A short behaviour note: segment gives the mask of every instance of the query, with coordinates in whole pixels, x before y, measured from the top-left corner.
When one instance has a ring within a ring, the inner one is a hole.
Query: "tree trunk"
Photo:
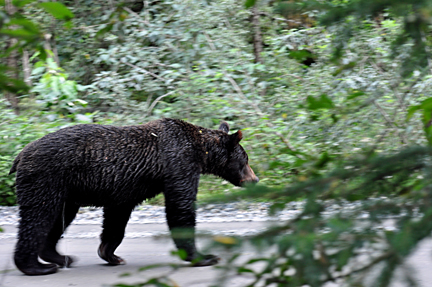
[[[54,59],[57,64],[58,67],[60,67],[60,62],[59,60],[57,47],[56,45],[55,34],[57,27],[57,21],[54,17],[52,18],[51,29],[50,27],[51,31],[50,32],[52,36],[49,40],[51,43],[52,51],[54,55]]]
[[[6,59],[6,65],[12,70],[6,74],[11,78],[18,79],[19,76],[18,71],[18,54],[16,50],[13,50],[10,54]],[[19,99],[17,95],[11,92],[5,91],[4,94],[6,99],[10,103],[14,110],[15,114],[19,114],[19,109],[18,105],[19,103]],[[6,3],[6,14],[13,15],[17,11],[16,7],[12,5],[12,0],[6,0],[5,5]],[[9,48],[13,46],[17,43],[17,39],[13,38],[8,39],[7,48]]]
[[[47,33],[43,35],[45,40],[44,43],[44,49],[47,50],[51,51],[54,54],[48,54],[48,57],[52,58],[57,64],[58,68],[59,66],[59,61],[58,56],[56,53],[57,49],[53,50],[51,43],[53,38],[52,34]]]
[[[256,4],[252,9],[252,17],[253,39],[253,45],[255,60],[254,58],[255,63],[265,64],[262,58],[263,46],[262,35],[260,25],[260,14],[256,6]],[[259,93],[261,97],[265,97],[266,93],[267,90],[265,86],[263,89],[261,89]]]
[[[60,63],[58,55],[58,52],[55,39],[55,37],[54,35],[51,39],[52,47],[53,50],[52,51],[54,55],[54,59],[57,64],[58,67],[60,67]]]
[[[252,13],[253,13],[252,17],[253,37],[253,44],[255,59],[255,63],[259,63],[263,64],[263,60],[261,56],[261,54],[263,51],[263,47],[262,36],[260,26],[260,21],[259,17],[260,17],[257,7],[255,5],[252,9]]]
[[[27,50],[24,50],[22,59],[23,63],[24,81],[30,87],[32,84],[30,77],[31,75],[31,69],[29,61],[29,54]]]

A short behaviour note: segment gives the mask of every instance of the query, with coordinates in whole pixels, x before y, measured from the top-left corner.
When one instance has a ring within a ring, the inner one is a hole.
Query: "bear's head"
[[[226,150],[226,157],[223,165],[219,175],[223,178],[227,180],[231,183],[236,186],[241,186],[247,183],[256,183],[260,180],[255,174],[251,168],[248,163],[248,156],[243,147],[239,144],[242,138],[242,133],[240,130],[235,133],[231,135],[228,135],[229,130],[229,126],[227,122],[222,122],[219,127],[219,130],[224,131],[227,135],[224,143]]]

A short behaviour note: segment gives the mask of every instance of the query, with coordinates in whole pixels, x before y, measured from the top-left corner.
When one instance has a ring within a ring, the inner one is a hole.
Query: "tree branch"
[[[383,109],[379,103],[375,100],[373,100],[374,105],[376,106],[381,114],[388,123],[395,126],[397,129],[398,127],[393,120],[391,120],[389,116]]]
[[[210,47],[212,51],[216,51],[216,48],[213,43],[213,40],[211,39],[206,31],[203,32],[203,33],[205,36]]]
[[[152,110],[161,99],[167,96],[172,94],[173,93],[175,92],[173,91],[170,92],[156,98],[154,102],[152,103],[147,112],[147,116],[151,116],[150,115],[152,111]]]
[[[137,21],[145,24],[148,26],[151,24],[146,20],[141,20],[141,16],[127,7],[123,7],[124,10],[128,12],[128,13],[134,15],[137,19],[138,17]],[[144,2],[146,2],[145,0]]]
[[[166,80],[161,77],[153,73],[142,68],[135,65],[131,64],[127,62],[122,62],[125,64],[129,66],[139,70],[154,77],[154,78],[158,79],[162,81],[164,81]]]
[[[333,277],[329,277],[328,279],[322,281],[322,283],[324,283],[330,281],[336,281],[334,280],[345,278],[357,273],[364,271],[372,267],[383,260],[395,255],[394,253],[389,251],[376,258],[373,260],[368,264],[358,269],[352,271],[346,274],[341,275]]]

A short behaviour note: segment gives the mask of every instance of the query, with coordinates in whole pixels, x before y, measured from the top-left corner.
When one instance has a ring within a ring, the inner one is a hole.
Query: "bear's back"
[[[159,151],[159,140],[160,122],[152,122],[144,125],[119,127],[103,125],[86,124],[68,127],[47,135],[27,145],[17,157],[11,171],[15,168],[17,172],[17,190],[24,190],[43,189],[44,185],[59,191],[64,190],[78,203],[102,206],[111,202],[121,203],[124,199],[128,199],[134,202],[139,202],[146,198],[150,198],[162,190],[161,180],[163,176],[164,164]]]

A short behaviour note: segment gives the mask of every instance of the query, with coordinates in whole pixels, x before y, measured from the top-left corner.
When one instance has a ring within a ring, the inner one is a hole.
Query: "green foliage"
[[[16,203],[16,199],[14,187],[14,176],[9,175],[10,164],[13,160],[13,157],[9,156],[4,156],[0,155],[0,205],[13,205]]]
[[[428,98],[420,103],[420,105],[414,105],[409,108],[407,115],[407,119],[409,119],[413,116],[415,112],[422,111],[422,121],[424,126],[424,130],[430,146],[432,143],[432,98]]]
[[[38,6],[42,8],[56,18],[61,20],[65,20],[67,21],[73,18],[74,14],[65,6],[61,3],[57,2],[45,2],[43,3],[39,3]]]
[[[338,279],[343,286],[344,281],[349,286],[361,286],[367,282],[374,286],[387,286],[397,267],[404,268],[402,263],[411,253],[420,240],[429,236],[432,231],[431,219],[432,213],[430,186],[431,182],[430,175],[432,168],[429,162],[431,152],[430,148],[418,147],[404,150],[395,155],[366,157],[346,163],[326,176],[303,182],[278,191],[270,191],[261,187],[251,187],[250,191],[237,194],[243,196],[270,196],[278,201],[277,206],[293,200],[306,199],[303,212],[290,221],[276,226],[247,240],[259,250],[277,250],[272,254],[252,259],[247,262],[234,264],[239,253],[233,252],[229,267],[222,270],[236,270],[241,274],[252,273],[254,280],[249,286],[259,286],[277,283],[281,286],[322,286],[327,282]],[[325,208],[329,205],[337,204],[343,208],[338,212],[330,212]],[[341,206],[354,201],[359,202],[355,208],[345,209]],[[257,261],[265,265],[257,269]],[[407,279],[412,280],[408,271]],[[232,194],[231,200],[237,196]]]
[[[6,1],[2,0],[0,3],[1,10],[0,15],[0,38],[3,42],[2,47],[4,50],[0,55],[0,59],[9,57],[14,52],[22,53],[24,49],[38,50],[42,59],[46,59],[46,52],[43,46],[43,32],[37,23],[29,19],[22,13],[7,14]],[[25,84],[23,80],[12,75],[16,73],[17,67],[12,67],[2,64],[0,67],[0,92],[6,91],[15,93],[28,91],[29,87]],[[70,20],[74,15],[69,9],[62,4],[57,2],[45,2],[38,5],[43,8],[57,18],[63,20]],[[33,0],[19,0],[13,1],[13,5],[18,8],[22,8],[36,1]],[[4,45],[9,42],[8,46]]]
[[[422,0],[412,1],[367,0],[331,1],[299,0],[290,2],[284,1],[278,1],[277,7],[288,5],[295,6],[303,11],[320,10],[320,23],[328,27],[333,27],[339,31],[335,36],[333,42],[335,49],[333,53],[333,60],[340,60],[347,45],[354,35],[355,30],[362,29],[362,21],[365,19],[379,19],[384,16],[386,17],[403,19],[403,24],[397,36],[392,42],[392,58],[402,57],[404,65],[401,68],[402,75],[406,77],[411,75],[415,70],[427,68],[429,59],[431,56],[429,48],[430,43],[426,36],[429,29],[429,16],[432,12],[432,9],[429,3]],[[253,5],[256,1],[246,1],[246,7]]]
[[[249,8],[255,5],[256,1],[257,0],[246,0],[245,3],[245,7],[248,8]]]
[[[64,73],[63,69],[59,68],[52,58],[47,58],[46,61],[39,61],[34,66],[33,75],[37,77],[40,73],[40,78],[39,82],[35,84],[31,91],[36,95],[37,102],[43,105],[50,110],[62,116],[71,115],[72,118],[78,115],[82,118],[86,117],[77,113],[80,109],[87,106],[87,102],[78,98],[78,91],[85,91],[85,87],[76,83],[75,81],[67,80],[68,75]],[[91,122],[91,117],[86,120]]]
[[[308,105],[308,109],[310,110],[325,109],[329,109],[334,108],[334,105],[332,101],[327,95],[323,94],[324,95],[321,95],[319,99],[315,99],[314,97],[310,96],[307,99]]]
[[[432,78],[428,76],[430,52],[429,25],[430,5],[424,1],[352,0],[346,1],[193,1],[144,1],[141,9],[124,2],[116,6],[114,2],[77,0],[64,5],[57,2],[13,1],[21,10],[13,15],[0,14],[0,35],[4,40],[17,39],[16,46],[6,49],[0,56],[7,57],[13,51],[31,50],[39,52],[31,61],[33,86],[29,91],[21,80],[6,76],[11,67],[0,66],[0,89],[21,93],[20,114],[16,116],[6,101],[1,101],[0,158],[0,204],[13,204],[13,177],[7,176],[14,156],[28,143],[48,133],[71,124],[86,122],[121,124],[137,124],[161,117],[175,117],[215,129],[221,120],[228,121],[232,130],[243,129],[242,143],[250,156],[250,164],[260,178],[261,185],[237,193],[220,179],[202,177],[199,200],[217,195],[219,200],[256,199],[274,202],[270,212],[278,212],[288,201],[305,200],[303,211],[297,218],[247,240],[257,250],[276,250],[274,254],[263,253],[245,263],[240,261],[239,249],[246,238],[215,239],[215,247],[233,251],[233,255],[221,269],[251,276],[255,281],[251,286],[271,285],[280,286],[321,286],[327,281],[338,280],[348,284],[363,284],[366,279],[378,286],[386,286],[393,275],[420,240],[430,234],[430,150],[426,146],[432,141],[431,106]],[[295,13],[321,20],[308,28],[289,29],[294,19],[285,18]],[[167,273],[135,286],[176,286]],[[257,25],[251,21],[258,12],[262,46],[261,61],[257,61],[254,47]],[[43,34],[55,34],[52,53],[43,49]],[[361,265],[354,266],[355,260],[374,253]],[[326,212],[335,202],[341,207],[340,212]],[[66,21],[74,29],[63,29],[56,20]],[[355,204],[353,209],[345,210],[347,203]],[[59,58],[61,68],[54,62],[55,55]],[[386,229],[386,220],[394,223]],[[161,197],[153,200],[162,204]],[[376,269],[376,275],[367,272]]]

